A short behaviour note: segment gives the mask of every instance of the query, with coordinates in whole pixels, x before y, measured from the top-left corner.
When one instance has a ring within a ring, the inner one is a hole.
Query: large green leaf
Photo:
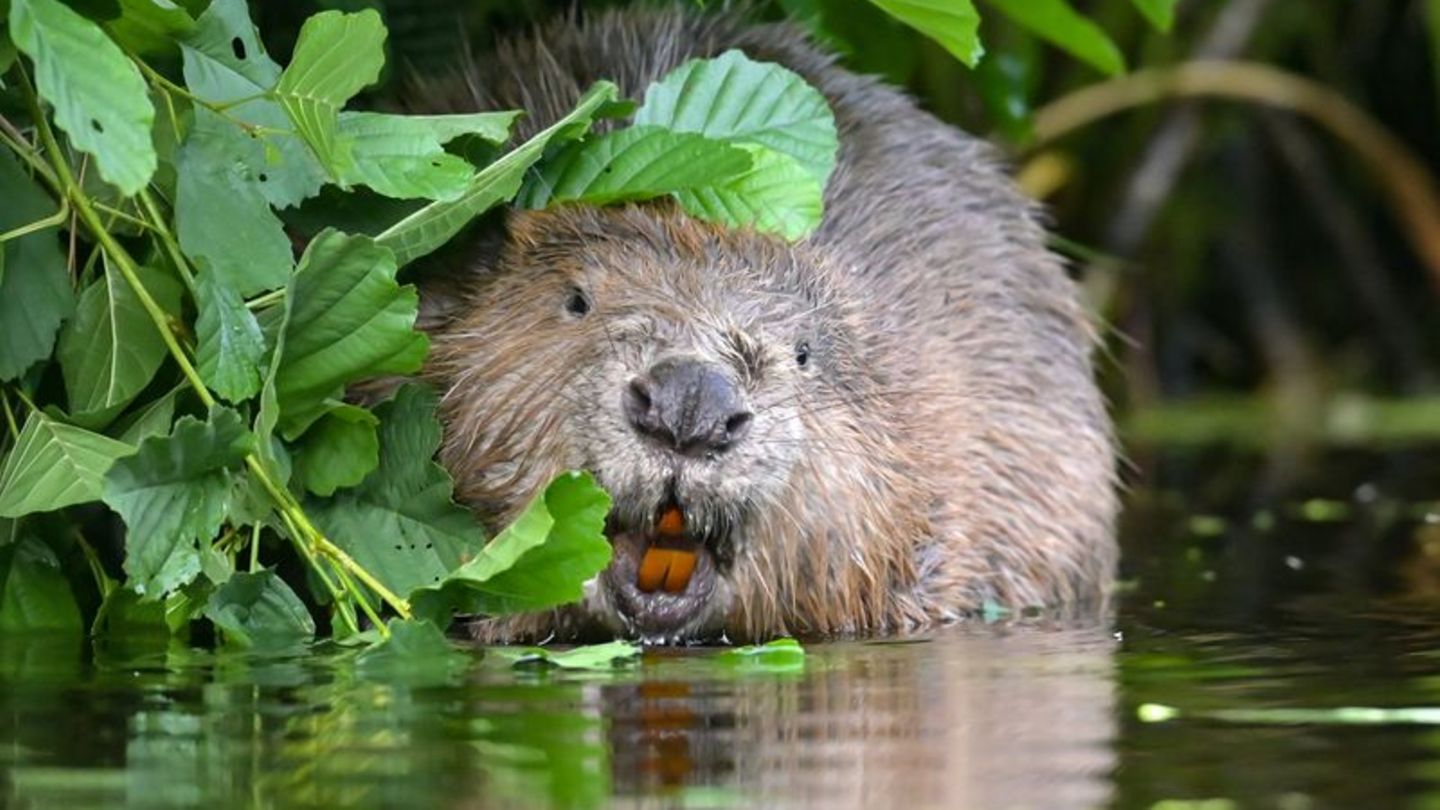
[[[117,45],[96,25],[56,0],[12,0],[9,13],[10,35],[17,47],[34,61],[36,90],[54,107],[54,119],[75,147],[94,156],[100,175],[128,196],[136,193],[148,183],[158,164],[150,133],[155,113],[142,76]]]
[[[295,450],[294,473],[297,481],[309,491],[321,496],[331,496],[337,489],[359,485],[379,464],[378,419],[367,410],[353,405],[339,405],[329,411],[305,432]]]
[[[82,619],[73,591],[53,550],[43,542],[31,537],[23,537],[19,542],[0,547],[0,635],[8,633],[42,631],[51,632],[62,631],[79,632],[82,628]]]
[[[404,116],[365,112],[347,112],[339,115],[338,139],[353,158],[338,171],[341,183],[365,185],[382,194],[399,199],[422,198],[436,200],[454,200],[464,192],[475,170],[465,159],[445,152],[443,144],[465,134],[474,134],[493,142],[504,142],[517,112],[484,113],[436,116]]]
[[[824,187],[835,165],[838,143],[833,115],[824,96],[799,75],[779,65],[753,61],[735,49],[714,58],[688,61],[651,85],[634,117],[636,126],[654,125],[681,132],[699,133],[711,139],[759,144],[791,157]]]
[[[974,68],[985,52],[978,35],[980,17],[971,0],[869,0],[892,16],[938,43],[963,63]]]
[[[285,285],[294,266],[291,245],[280,220],[273,213],[262,186],[254,166],[263,160],[264,146],[213,113],[201,107],[195,111],[195,123],[177,157],[176,226],[181,247],[202,269],[219,275],[219,282],[244,297]]]
[[[993,7],[1016,23],[1108,75],[1115,75],[1125,72],[1124,57],[1109,36],[1096,24],[1070,6],[1067,0],[985,0]]]
[[[107,422],[147,386],[167,356],[167,348],[160,333],[127,280],[106,261],[103,275],[82,293],[74,318],[61,332],[56,354],[60,363],[71,412],[82,423],[95,428]],[[178,281],[158,272],[141,266],[137,274],[148,292],[166,312],[179,313],[182,290]]]
[[[396,284],[396,262],[391,252],[367,237],[347,235],[327,229],[309,244],[291,285],[284,310],[284,348],[275,377],[281,426],[288,439],[299,434],[328,408],[327,401],[339,395],[347,383],[373,376],[410,373],[419,369],[428,351],[428,338],[413,329],[419,302],[414,286]]]
[[[402,594],[439,581],[481,549],[485,536],[471,513],[451,501],[452,482],[447,472],[432,459],[441,441],[441,427],[435,416],[435,395],[426,388],[413,384],[401,387],[394,397],[375,409],[381,421],[379,466],[358,487],[339,491],[333,498],[306,501],[306,509],[328,536],[393,591]]]
[[[287,583],[269,569],[253,573],[238,573],[232,576],[211,595],[204,613],[218,628],[227,643],[243,648],[289,646],[308,641],[314,637],[315,627],[313,620],[305,606]]]
[[[193,31],[196,23],[187,11],[169,0],[119,0],[120,16],[105,23],[106,30],[125,50],[142,55],[157,53],[175,52],[177,40]]]
[[[552,203],[576,201],[597,205],[654,198],[678,191],[721,184],[751,169],[750,156],[742,149],[692,133],[673,132],[660,126],[635,126],[571,144],[529,178],[517,201],[522,205],[538,209]]]
[[[232,471],[253,447],[252,438],[236,412],[224,407],[212,409],[206,422],[188,416],[179,420],[169,436],[145,439],[135,454],[117,461],[106,476],[103,500],[122,517],[127,527],[124,567],[130,578],[130,586],[140,595],[155,599],[192,581],[201,569],[200,544],[213,538],[224,521],[232,491]]]
[[[747,144],[743,148],[750,152],[753,164],[749,170],[729,180],[712,186],[680,191],[677,196],[683,208],[693,216],[732,227],[752,227],[760,231],[778,234],[790,240],[801,239],[819,226],[823,216],[823,188],[820,182],[791,157],[767,148]]]
[[[255,179],[268,202],[278,207],[292,206],[319,191],[327,176],[302,139],[292,131],[287,113],[269,94],[281,75],[281,69],[266,53],[249,18],[245,0],[215,0],[199,18],[193,31],[184,38],[182,49],[184,74],[188,90],[206,101],[227,104],[226,115],[256,128],[257,148],[244,154],[248,176]]]
[[[57,420],[40,411],[33,411],[27,419],[15,444],[0,471],[0,517],[18,517],[29,513],[49,511],[100,498],[106,473],[117,459],[136,452],[132,446]]]
[[[473,219],[496,205],[509,201],[519,190],[526,171],[543,155],[547,145],[577,138],[587,132],[596,111],[618,96],[615,84],[599,81],[587,91],[572,112],[482,170],[471,180],[464,193],[455,200],[434,202],[406,217],[380,234],[376,241],[392,250],[398,263],[402,266],[439,248]]]
[[[1140,13],[1158,30],[1169,33],[1174,23],[1175,8],[1178,0],[1131,0]]]
[[[195,327],[197,337],[196,362],[197,369],[207,387],[229,402],[241,402],[258,392],[261,382],[260,366],[265,356],[265,340],[258,323],[237,291],[211,271],[202,271],[197,275],[195,293],[198,311]]]
[[[174,414],[176,397],[185,388],[177,387],[118,421],[110,430],[124,443],[136,446],[145,439],[152,436],[168,434],[171,430]]]
[[[371,8],[355,13],[327,11],[309,17],[302,26],[292,59],[274,89],[274,94],[321,163],[332,175],[339,176],[352,158],[336,150],[336,132],[339,112],[346,102],[363,88],[375,82],[384,63],[385,28],[378,13]]]
[[[611,499],[588,473],[567,473],[550,484],[527,508],[517,520],[486,545],[479,555],[434,584],[426,584],[409,596],[416,614],[442,623],[449,620],[452,612],[497,615],[544,609],[582,599],[584,583],[605,568],[613,553],[603,530]]]
[[[58,238],[58,225],[0,243],[4,258],[4,271],[0,273],[0,381],[14,380],[36,363],[49,357],[62,324],[74,310],[75,298]],[[57,206],[28,176],[8,150],[0,149],[0,223],[0,232],[24,226],[55,213]]]

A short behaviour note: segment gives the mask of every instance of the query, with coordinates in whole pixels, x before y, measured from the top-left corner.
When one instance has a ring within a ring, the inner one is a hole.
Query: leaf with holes
[[[753,165],[748,171],[727,181],[708,187],[681,191],[677,196],[683,208],[693,216],[732,227],[750,227],[763,232],[774,233],[791,240],[803,238],[819,226],[823,215],[823,186],[790,156],[762,147],[747,144],[743,147],[751,154]]]
[[[964,64],[973,68],[985,53],[978,34],[980,17],[971,0],[869,0],[874,4],[898,20],[938,43]]]
[[[1108,75],[1116,75],[1125,72],[1124,57],[1109,36],[1097,24],[1078,12],[1065,0],[986,0],[989,4],[1017,24]]]
[[[245,175],[257,181],[259,190],[271,204],[281,208],[295,205],[319,191],[327,175],[301,137],[295,134],[285,110],[269,94],[281,75],[281,69],[266,53],[249,18],[245,0],[215,0],[197,20],[195,27],[182,41],[183,70],[188,90],[206,101],[227,105],[226,115],[251,127],[255,137],[254,148],[240,154]],[[236,130],[239,126],[227,120],[227,125]]]
[[[265,356],[265,341],[257,321],[237,292],[211,271],[202,270],[196,278],[195,291],[198,313],[195,325],[197,339],[196,368],[206,385],[222,398],[232,402],[239,402],[251,397],[259,390],[261,382],[260,366]]]
[[[395,283],[397,268],[392,253],[369,238],[325,230],[309,244],[291,284],[283,313],[283,348],[274,377],[281,431],[288,439],[299,435],[328,409],[328,402],[341,394],[346,384],[369,377],[418,371],[428,351],[428,338],[413,328],[419,309],[416,288]]]
[[[274,88],[274,94],[321,164],[334,176],[340,176],[352,162],[352,157],[337,149],[336,134],[339,112],[346,102],[363,88],[375,82],[384,63],[385,28],[377,11],[369,9],[352,14],[329,10],[309,17],[302,26],[291,61]]]
[[[126,195],[134,195],[148,183],[158,164],[150,134],[155,112],[141,74],[121,49],[96,25],[57,0],[11,0],[9,16],[10,35],[16,46],[34,61],[36,91],[53,106],[55,123],[68,134],[71,144],[94,157],[100,175]]]
[[[579,600],[583,595],[583,584],[604,569],[611,559],[612,549],[603,531],[611,500],[588,473],[571,472],[560,476],[470,562],[446,575],[443,580],[420,588],[409,596],[416,615],[446,624],[454,613],[497,615],[543,609]]]
[[[55,226],[0,243],[6,269],[0,275],[0,381],[12,380],[23,374],[33,365],[49,357],[62,324],[75,308],[76,301]],[[0,233],[24,226],[56,213],[56,205],[29,177],[7,150],[0,149],[0,199],[6,201],[0,207]]]
[[[42,412],[32,411],[3,466],[0,470],[0,517],[12,518],[98,500],[102,495],[104,477],[115,461],[136,452],[132,446],[60,421]]]
[[[832,111],[823,95],[793,71],[776,64],[754,61],[734,49],[715,58],[688,61],[649,87],[635,117],[635,126],[655,125],[679,132],[694,132],[719,141],[759,144],[792,158],[824,187],[834,167],[839,144]]]
[[[692,133],[679,133],[657,126],[635,126],[571,144],[532,175],[516,202],[533,209],[556,203],[576,201],[596,205],[655,198],[675,192],[722,184],[750,170],[751,158],[743,149]]]
[[[224,521],[233,491],[233,471],[253,448],[253,440],[236,411],[221,407],[212,409],[205,422],[189,416],[179,419],[169,436],[148,438],[134,455],[118,460],[105,477],[103,500],[122,517],[127,527],[124,568],[130,578],[129,585],[140,595],[154,599],[191,582],[201,570],[200,543],[212,540]]]
[[[128,281],[106,261],[103,275],[82,292],[74,319],[62,330],[56,353],[66,388],[70,410],[77,422],[97,428],[106,424],[148,385],[168,354],[164,340]],[[139,266],[137,274],[146,290],[167,313],[179,313],[182,290],[179,282],[155,270]]]
[[[426,388],[414,384],[402,386],[393,398],[374,409],[380,419],[378,467],[358,487],[339,491],[333,498],[307,500],[305,507],[327,536],[393,591],[402,594],[438,581],[480,551],[485,536],[472,514],[451,500],[452,481],[446,470],[432,460],[441,442],[441,427],[435,416],[436,396]]]
[[[434,202],[411,214],[377,236],[377,242],[393,251],[398,263],[402,266],[439,248],[473,219],[493,207],[510,200],[519,191],[526,171],[542,157],[548,145],[578,138],[588,131],[595,113],[618,96],[615,84],[603,81],[592,86],[569,114],[479,172],[468,184],[464,193],[456,200]]]
[[[462,195],[475,171],[469,162],[444,150],[443,144],[463,135],[472,134],[497,144],[508,138],[509,128],[519,112],[504,112],[427,116],[404,116],[367,112],[340,113],[337,138],[353,157],[339,172],[341,182],[348,185],[364,185],[386,196],[401,199],[422,198],[436,200],[453,200]]]

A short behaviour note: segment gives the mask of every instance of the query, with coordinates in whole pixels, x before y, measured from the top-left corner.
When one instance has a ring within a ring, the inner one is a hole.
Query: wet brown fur
[[[727,358],[752,379],[757,415],[772,417],[773,434],[757,436],[743,473],[754,479],[742,542],[711,625],[734,639],[889,631],[963,617],[987,604],[1092,609],[1104,602],[1113,577],[1114,459],[1108,418],[1090,373],[1092,330],[1030,204],[1011,183],[988,146],[934,119],[893,88],[843,70],[789,26],[748,26],[732,15],[632,10],[557,21],[534,36],[508,42],[457,80],[430,87],[424,107],[433,112],[527,109],[522,138],[562,116],[594,79],[613,78],[629,98],[684,60],[739,48],[753,58],[785,64],[822,90],[834,108],[842,144],[820,231],[798,245],[694,222],[668,204],[510,213],[499,245],[478,249],[471,271],[421,289],[434,348],[425,374],[442,388],[446,438],[441,457],[457,479],[459,497],[495,526],[508,520],[555,475],[569,467],[602,467],[627,449],[611,415],[616,403],[575,383],[619,351],[638,372],[654,355],[632,338],[616,338],[628,318],[675,325],[661,339]],[[610,607],[601,588],[580,607],[476,625],[477,636],[494,640],[617,632],[603,617]],[[796,329],[829,334],[812,383],[783,368]],[[576,283],[595,297],[597,317],[569,322],[560,303]],[[602,483],[624,492],[623,472]],[[644,499],[617,508],[652,508]]]

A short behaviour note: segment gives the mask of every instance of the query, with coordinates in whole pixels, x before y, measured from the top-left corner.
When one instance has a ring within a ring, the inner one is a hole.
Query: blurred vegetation
[[[1160,30],[1136,7],[1166,5],[1117,0],[1072,3],[1107,36],[1128,73],[1107,77],[1104,45],[1057,48],[1001,12],[1016,4],[978,0],[985,54],[973,69],[920,33],[861,0],[774,0],[753,5],[756,16],[805,23],[852,67],[905,86],[934,114],[1003,145],[1026,187],[1050,206],[1057,248],[1068,255],[1105,327],[1104,384],[1135,436],[1201,440],[1289,438],[1363,442],[1440,434],[1437,365],[1440,360],[1440,318],[1434,317],[1440,284],[1440,214],[1434,204],[1440,142],[1440,0],[1179,0],[1169,32]],[[309,0],[295,3],[257,2],[256,17],[282,55],[305,16],[321,8],[380,7],[392,34],[392,80],[379,95],[399,93],[405,73],[450,70],[465,46],[483,50],[499,36],[571,7],[569,0]],[[1163,81],[1217,60],[1250,68],[1206,75],[1201,99]],[[1124,108],[1061,133],[1062,118],[1088,115],[1112,101]],[[1356,143],[1344,129],[1356,115],[1373,142]],[[624,2],[590,0],[580,12]],[[1160,84],[1129,98],[1148,79]]]

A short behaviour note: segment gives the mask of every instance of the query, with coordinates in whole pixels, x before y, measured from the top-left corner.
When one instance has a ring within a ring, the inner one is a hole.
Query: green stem
[[[389,638],[389,630],[360,590],[350,578],[344,568],[336,566],[336,571],[348,590],[355,596],[355,600],[360,606],[373,625],[380,633],[382,637]]]
[[[114,586],[114,582],[105,571],[97,553],[78,529],[72,528],[73,535],[87,560],[102,600],[109,595]]]
[[[259,561],[258,556],[261,526],[258,522],[252,526],[251,537],[249,551],[249,562],[248,571],[253,574],[259,570]]]
[[[0,389],[0,407],[3,407],[4,414],[9,431],[13,440],[18,439],[19,431],[15,418],[7,397],[2,389]]]
[[[195,292],[195,283],[194,274],[183,254],[174,235],[170,232],[153,197],[148,188],[140,190],[141,203],[150,219],[153,229],[159,236],[163,246],[193,296]]]
[[[47,228],[62,225],[70,214],[68,202],[62,198],[60,207],[55,214],[15,228],[0,234],[0,243],[16,239]]]
[[[337,612],[352,635],[360,633],[353,609],[346,600],[344,595],[317,560],[309,547],[301,536],[301,531],[288,514],[282,512],[281,517],[287,528],[293,544],[304,558],[311,569],[321,581],[326,590],[330,595]]]
[[[282,288],[258,296],[246,302],[246,306],[253,311],[257,311],[267,308],[283,301],[286,291]]]

